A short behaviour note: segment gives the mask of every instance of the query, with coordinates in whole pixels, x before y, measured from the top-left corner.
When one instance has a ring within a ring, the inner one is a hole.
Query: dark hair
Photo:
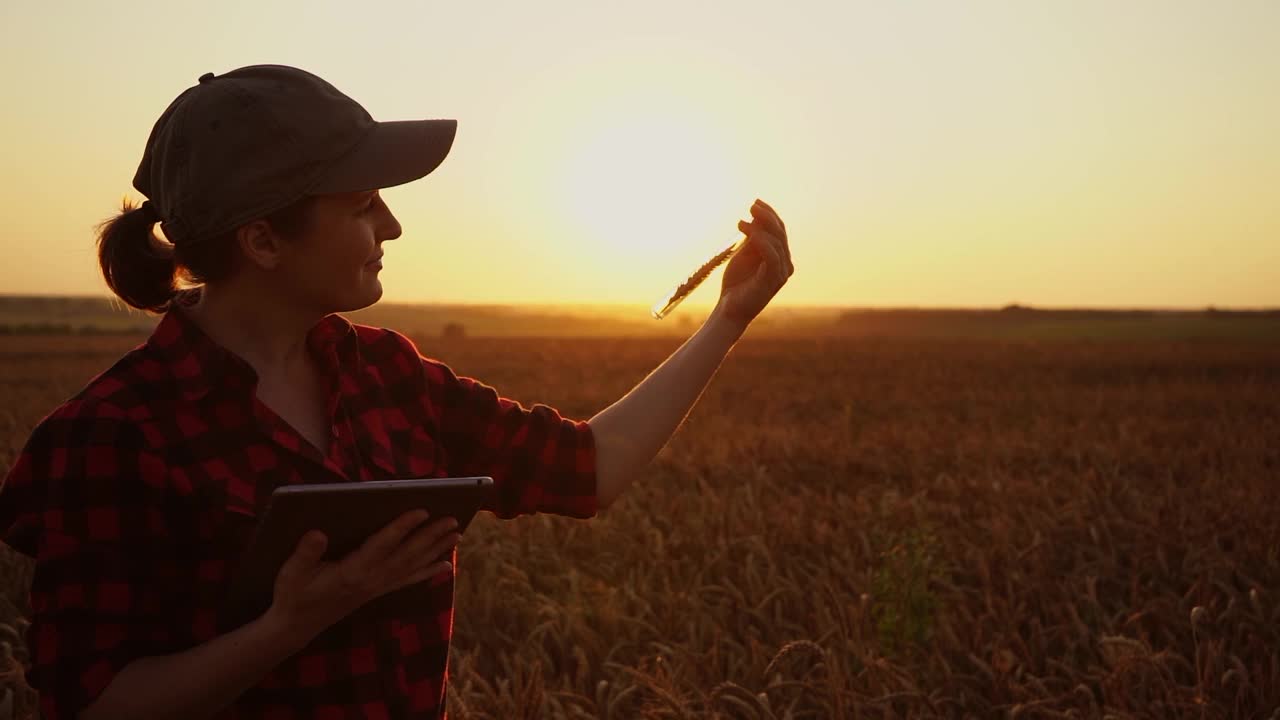
[[[152,231],[153,221],[150,215],[125,199],[122,203],[122,212],[98,225],[96,229],[99,263],[107,286],[126,303],[132,307],[157,313],[167,312],[178,295],[200,284],[222,281],[234,272],[238,255],[234,229],[216,237],[187,246],[177,246],[158,237]],[[308,195],[281,209],[264,216],[276,232],[289,239],[297,238],[307,230],[316,196]]]

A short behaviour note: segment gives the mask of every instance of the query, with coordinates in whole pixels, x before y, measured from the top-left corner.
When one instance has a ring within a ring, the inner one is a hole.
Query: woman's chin
[[[351,292],[345,293],[338,304],[344,309],[334,312],[349,312],[361,309],[376,303],[383,296],[383,288],[379,279],[365,277]]]

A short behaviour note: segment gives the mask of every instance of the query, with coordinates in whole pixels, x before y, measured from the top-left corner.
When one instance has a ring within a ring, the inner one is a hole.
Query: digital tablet
[[[323,560],[337,561],[405,512],[421,508],[429,512],[428,524],[446,516],[457,519],[459,535],[463,533],[494,486],[490,476],[289,485],[275,488],[224,598],[231,624],[237,626],[256,618],[270,607],[276,577],[281,566],[296,550],[301,537],[310,530],[323,531],[328,540]],[[368,603],[357,613],[380,615],[410,615],[425,604],[430,580],[395,590]],[[449,559],[451,551],[440,558]]]

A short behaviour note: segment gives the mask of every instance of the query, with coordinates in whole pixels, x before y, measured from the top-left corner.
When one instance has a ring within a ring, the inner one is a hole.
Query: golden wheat
[[[544,515],[503,521],[482,514],[461,543],[449,710],[457,718],[565,717],[570,718],[1135,717],[1209,718],[1266,717],[1280,705],[1280,528],[1274,521],[1276,471],[1280,462],[1280,347],[1245,343],[1097,343],[942,340],[764,339],[749,336],[739,343],[676,436],[616,506],[589,522]],[[679,345],[667,340],[469,340],[445,345],[424,336],[419,349],[525,403],[544,402],[583,419],[616,400]],[[2,470],[40,417],[138,340],[78,339],[76,343],[31,338],[0,352],[8,434],[0,444]],[[29,568],[12,558],[0,563],[9,592],[1,637],[19,664],[27,658],[19,636]],[[31,694],[18,693],[16,711],[31,712]]]

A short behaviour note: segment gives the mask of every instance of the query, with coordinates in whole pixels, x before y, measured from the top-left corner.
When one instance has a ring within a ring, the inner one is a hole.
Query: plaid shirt
[[[421,356],[411,340],[391,330],[352,324],[339,315],[328,315],[308,333],[307,344],[329,377],[330,449],[326,457],[255,396],[257,375],[243,359],[217,344],[179,310],[168,311],[146,343],[135,348],[38,423],[6,478],[0,497],[0,531],[8,545],[36,560],[30,599],[32,616],[27,639],[32,660],[26,681],[39,691],[45,720],[70,719],[103,691],[122,668],[137,657],[177,653],[232,630],[221,608],[225,583],[234,573],[267,498],[277,485],[452,476],[492,475],[496,490],[485,509],[503,518],[541,511],[586,519],[596,513],[595,443],[587,422],[567,419],[547,405],[522,406],[476,380],[457,376],[444,363]],[[228,718],[444,718],[454,587],[453,576],[431,588],[429,605],[413,617],[349,618],[325,631],[304,649],[278,666],[218,717]]]

